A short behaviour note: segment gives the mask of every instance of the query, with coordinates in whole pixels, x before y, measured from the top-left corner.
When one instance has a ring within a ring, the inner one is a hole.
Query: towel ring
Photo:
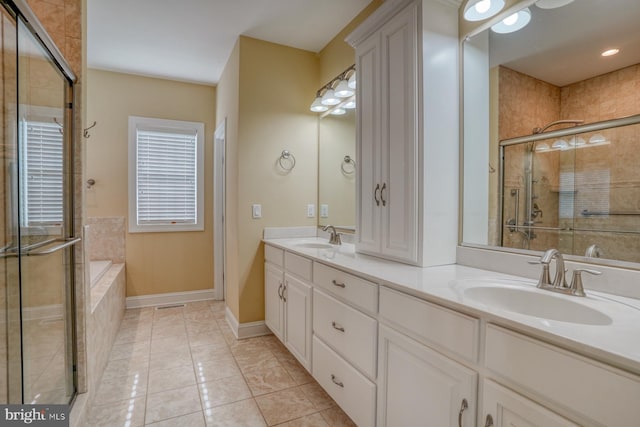
[[[345,155],[342,163],[341,164],[341,169],[344,174],[349,175],[353,174],[355,172],[356,168],[356,164],[355,160],[348,155]],[[351,164],[353,168],[349,170],[345,169],[345,164]]]
[[[287,150],[283,150],[279,159],[278,160],[280,167],[286,171],[290,171],[294,168],[296,164],[296,160],[293,154],[291,153]],[[288,167],[283,164],[283,160],[287,160],[289,163],[289,167]]]

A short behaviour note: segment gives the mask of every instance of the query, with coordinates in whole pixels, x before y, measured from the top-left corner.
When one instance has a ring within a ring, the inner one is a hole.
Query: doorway
[[[215,298],[218,300],[226,300],[225,271],[225,175],[226,171],[225,160],[226,132],[226,117],[217,127],[214,134],[214,241],[214,284]]]

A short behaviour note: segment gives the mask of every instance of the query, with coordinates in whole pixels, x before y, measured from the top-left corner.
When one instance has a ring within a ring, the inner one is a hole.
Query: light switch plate
[[[254,219],[258,219],[262,217],[261,210],[261,205],[259,204],[253,204],[252,207],[252,216]]]
[[[310,218],[314,218],[315,216],[315,205],[313,204],[308,204],[307,207],[307,217]]]
[[[329,214],[329,208],[328,204],[321,204],[320,207],[320,217],[323,218],[328,218]]]

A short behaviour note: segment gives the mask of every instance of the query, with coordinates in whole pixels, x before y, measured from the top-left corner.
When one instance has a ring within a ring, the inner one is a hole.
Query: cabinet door
[[[311,324],[311,303],[312,287],[300,280],[288,274],[285,274],[285,290],[284,290],[286,318],[285,327],[285,344],[291,352],[300,362],[305,368],[310,369],[311,342],[311,335],[312,331]]]
[[[281,297],[281,293],[284,287],[284,274],[283,270],[270,263],[265,263],[265,323],[269,328],[280,340],[284,342],[284,302]]]
[[[485,380],[483,384],[483,410],[481,416],[481,425],[485,427],[577,427],[578,425],[571,422],[534,402],[497,384],[490,380]]]
[[[420,426],[456,427],[460,425],[467,427],[475,425],[477,385],[477,373],[384,325],[380,325],[379,342],[378,415],[377,427]]]
[[[418,192],[422,187],[417,176],[419,158],[418,141],[418,119],[419,109],[417,49],[417,4],[411,4],[381,28],[382,91],[381,119],[382,133],[382,186],[381,197],[383,205],[382,216],[382,253],[387,257],[415,263],[418,261]]]
[[[371,253],[380,253],[380,222],[382,206],[380,199],[381,182],[380,177],[380,41],[379,33],[375,33],[356,48],[357,96],[357,133],[356,156],[358,162],[357,173],[357,216],[358,250]]]

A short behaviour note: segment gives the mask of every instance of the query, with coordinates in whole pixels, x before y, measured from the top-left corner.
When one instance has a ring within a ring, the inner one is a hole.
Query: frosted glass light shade
[[[537,152],[548,151],[550,148],[548,144],[544,142],[541,143],[536,145],[535,151]]]
[[[346,110],[343,108],[335,108],[329,113],[332,115],[342,115],[346,114]]]
[[[566,140],[561,139],[554,141],[551,148],[563,150],[568,148],[570,146],[569,145]]]
[[[594,135],[590,137],[588,142],[591,144],[601,144],[606,142],[606,138],[602,135],[600,134],[594,134]]]
[[[355,109],[356,107],[356,103],[355,99],[354,99],[347,102],[343,105],[343,108],[348,109]]]
[[[505,4],[503,0],[470,0],[465,8],[464,15],[465,20],[470,21],[480,21],[491,17],[495,15],[503,9]]]
[[[321,103],[326,106],[331,106],[336,105],[340,103],[340,99],[336,96],[334,90],[332,89],[328,89],[325,93],[322,98]]]
[[[350,77],[348,81],[348,84],[349,88],[356,90],[356,73],[354,72]]]
[[[322,104],[322,98],[318,96],[318,98],[317,96],[311,105],[309,109],[313,112],[324,112],[328,110],[328,107]]]
[[[514,32],[519,30],[523,28],[530,22],[531,18],[531,13],[529,9],[525,8],[505,18],[505,19],[491,27],[491,30],[497,33],[501,34],[505,34]]]
[[[573,2],[575,0],[539,0],[536,2],[536,6],[542,9],[553,9],[561,7]]]
[[[347,98],[354,95],[355,91],[348,86],[348,81],[346,80],[341,80],[337,86],[335,90],[335,95],[340,98]]]

